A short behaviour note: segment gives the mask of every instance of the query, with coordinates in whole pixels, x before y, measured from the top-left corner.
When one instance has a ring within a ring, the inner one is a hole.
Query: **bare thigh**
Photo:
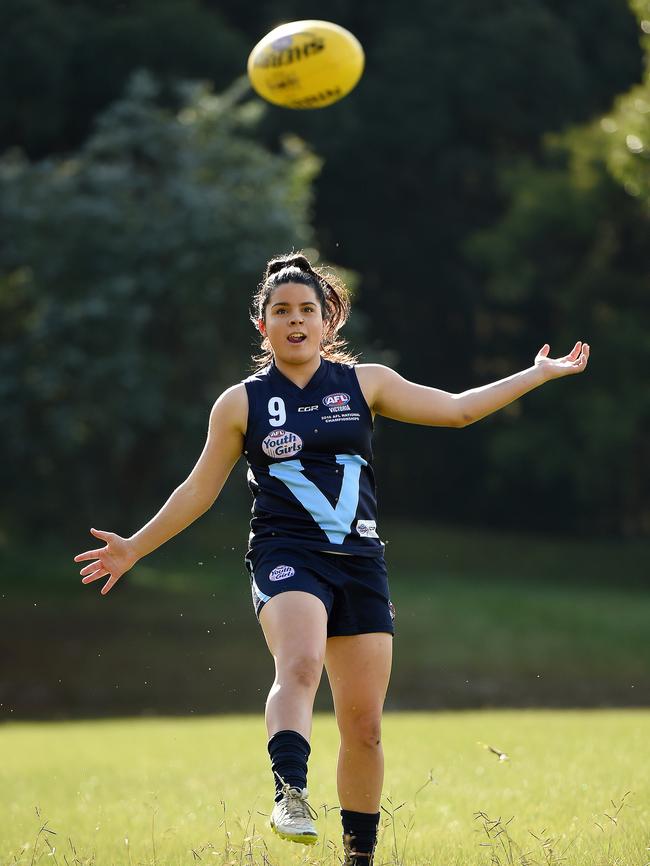
[[[260,622],[269,650],[276,660],[285,658],[292,655],[300,654],[319,659],[322,668],[327,638],[327,612],[322,601],[310,593],[299,591],[287,591],[272,598],[265,604],[260,613]]]
[[[295,730],[309,741],[311,735],[313,702],[322,674],[327,634],[327,613],[323,602],[315,596],[301,591],[288,591],[274,597],[264,605],[260,613],[260,620],[269,649],[275,660],[275,679],[268,696],[265,715],[269,738],[281,730]]]
[[[380,737],[380,719],[391,673],[393,637],[384,632],[329,638],[327,642],[325,663],[332,693],[338,726],[343,736],[372,740]]]

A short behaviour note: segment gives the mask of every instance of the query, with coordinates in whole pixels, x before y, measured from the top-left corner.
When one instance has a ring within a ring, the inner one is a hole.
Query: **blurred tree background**
[[[376,446],[382,513],[390,518],[408,509],[411,518],[460,524],[646,536],[650,531],[650,318],[647,245],[650,210],[650,85],[647,60],[650,28],[649,0],[502,0],[498,2],[415,0],[407,11],[391,2],[324,2],[313,8],[288,0],[265,0],[252,6],[228,0],[7,0],[0,9],[0,217],[3,229],[0,244],[0,410],[3,429],[3,535],[73,530],[92,521],[128,534],[186,474],[201,448],[210,405],[223,388],[246,375],[255,335],[247,320],[248,300],[268,256],[303,245],[358,276],[356,310],[348,333],[365,360],[389,362],[410,379],[458,392],[527,367],[545,340],[561,355],[579,338],[591,342],[594,354],[586,377],[549,385],[466,431],[428,430],[379,421]],[[295,112],[261,106],[240,79],[250,47],[277,22],[311,16],[338,21],[358,35],[368,55],[365,76],[351,96],[325,111]]]
[[[71,555],[87,546],[90,524],[129,534],[150,517],[191,468],[203,445],[210,407],[222,389],[247,376],[257,339],[247,315],[251,295],[269,256],[302,247],[342,270],[355,290],[355,306],[346,333],[363,360],[388,363],[415,381],[458,392],[527,368],[544,341],[560,356],[583,338],[594,350],[586,376],[548,385],[466,430],[426,429],[378,419],[375,445],[380,504],[400,631],[389,703],[393,708],[504,705],[648,705],[647,575],[650,527],[650,323],[648,249],[650,214],[650,0],[414,0],[408,8],[385,0],[307,4],[286,0],[5,0],[0,6],[0,356],[2,614],[0,712],[5,718],[146,712],[203,712],[260,709],[272,668],[241,585],[248,499],[243,461],[208,518],[144,561],[108,599],[81,585]],[[366,73],[352,95],[327,110],[294,112],[261,104],[242,78],[249,50],[272,26],[307,16],[334,20],[357,34],[366,51]]]

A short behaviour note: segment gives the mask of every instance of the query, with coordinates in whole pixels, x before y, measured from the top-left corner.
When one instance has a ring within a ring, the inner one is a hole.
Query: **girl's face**
[[[265,307],[264,318],[258,321],[258,327],[262,335],[268,337],[276,358],[289,363],[304,363],[320,352],[324,326],[320,304],[314,288],[298,283],[283,283],[273,290]]]

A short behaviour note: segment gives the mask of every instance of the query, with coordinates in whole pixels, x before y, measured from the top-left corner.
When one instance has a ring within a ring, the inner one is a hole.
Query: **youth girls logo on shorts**
[[[279,430],[272,430],[262,442],[262,451],[269,457],[279,459],[293,456],[302,450],[303,444],[302,439],[296,434],[289,431]]]
[[[293,567],[285,565],[279,565],[272,570],[269,575],[269,580],[274,581],[278,581],[286,579],[291,577],[295,575],[295,570]]]
[[[348,404],[350,400],[350,396],[348,394],[341,392],[337,392],[324,397],[322,403],[328,408],[331,413],[343,412],[350,411],[350,408]]]

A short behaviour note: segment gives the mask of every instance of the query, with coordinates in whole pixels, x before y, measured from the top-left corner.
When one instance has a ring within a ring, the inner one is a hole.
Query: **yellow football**
[[[293,109],[309,109],[326,107],[346,96],[358,82],[364,69],[364,53],[361,45],[354,35],[344,28],[331,22],[316,20],[304,20],[284,24],[269,32],[253,49],[249,55],[247,69],[252,86],[259,95],[273,104]]]

